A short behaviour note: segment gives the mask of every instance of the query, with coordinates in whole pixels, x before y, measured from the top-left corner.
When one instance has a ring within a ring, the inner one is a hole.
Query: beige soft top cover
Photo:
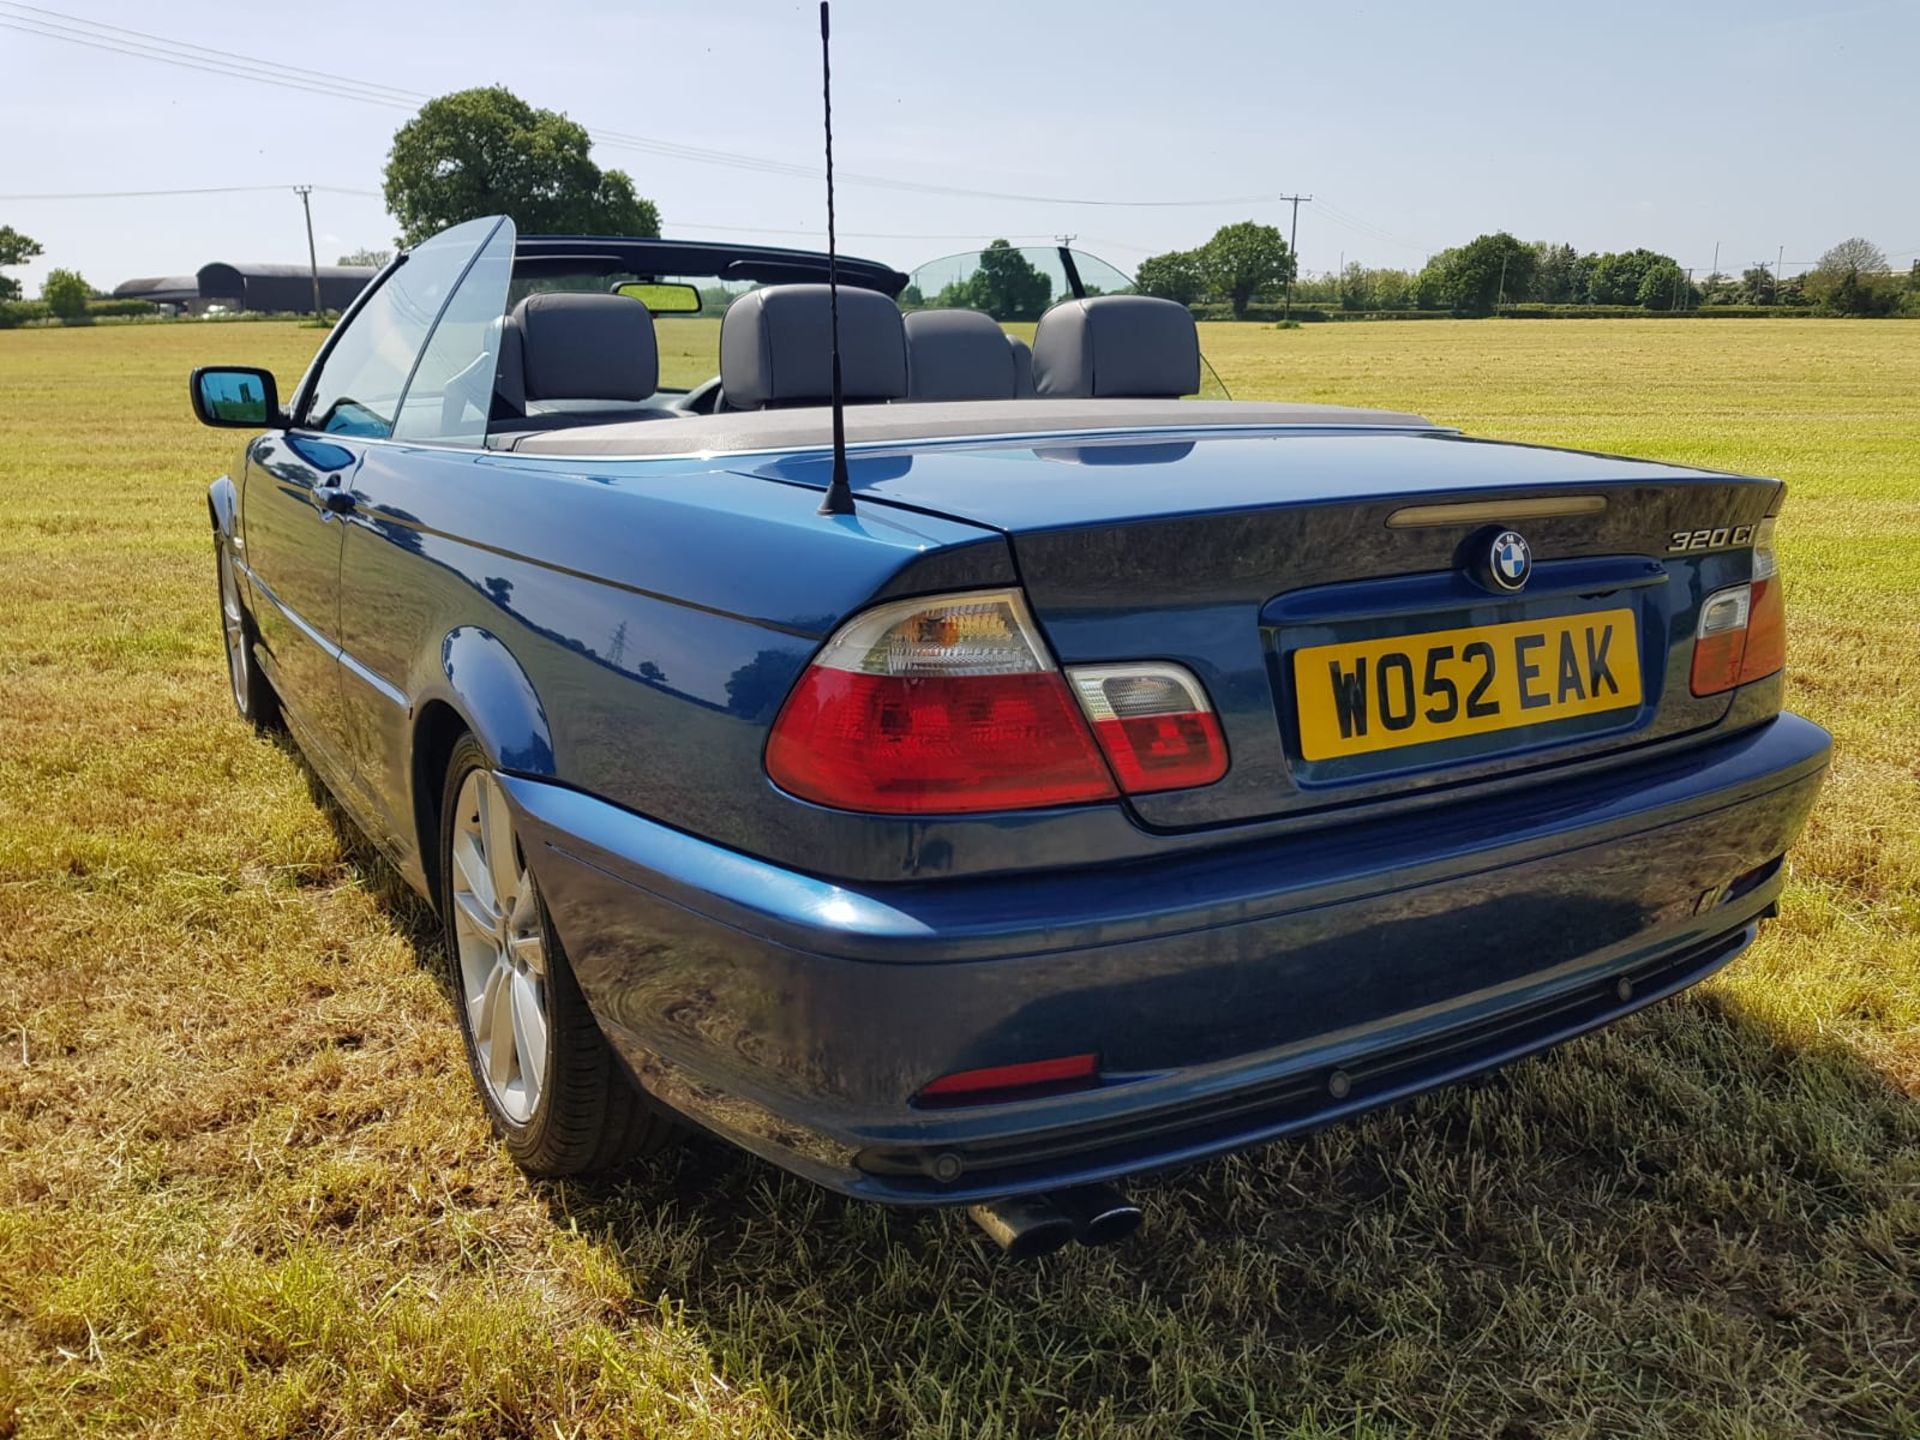
[[[900,443],[977,436],[1022,436],[1110,431],[1263,427],[1438,429],[1416,414],[1326,405],[1227,401],[1057,399],[1031,398],[1005,401],[903,402],[849,406],[845,414],[846,441],[853,444]],[[827,406],[806,407],[595,424],[501,439],[497,443],[520,454],[616,457],[638,457],[824,449],[831,444],[830,410]]]

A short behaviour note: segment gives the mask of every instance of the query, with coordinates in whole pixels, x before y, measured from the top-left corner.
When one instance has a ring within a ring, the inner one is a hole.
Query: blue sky
[[[846,180],[838,200],[845,249],[908,266],[1000,234],[1037,239],[1064,232],[1128,270],[1146,253],[1198,243],[1219,224],[1249,217],[1286,226],[1287,206],[1263,197],[1303,191],[1299,249],[1307,270],[1333,269],[1342,258],[1417,268],[1427,252],[1497,227],[1595,250],[1651,245],[1704,272],[1715,254],[1730,272],[1784,249],[1790,270],[1845,235],[1866,234],[1904,266],[1920,251],[1920,189],[1912,179],[1920,120],[1910,66],[1920,47],[1920,2],[1901,0],[1828,8],[1761,0],[1566,6],[1390,0],[1357,8],[1265,4],[981,3],[940,6],[844,0],[835,5],[837,163],[843,174],[1057,199],[1045,202],[934,194]],[[818,161],[818,56],[814,5],[740,0],[727,6],[472,1],[454,7],[339,0],[324,7],[103,0],[0,0],[0,24],[72,25],[52,11],[292,67],[296,47],[311,68],[415,93],[497,82],[600,130],[811,167]],[[0,28],[0,195],[310,183],[370,194],[314,194],[322,262],[354,247],[390,245],[395,230],[376,194],[391,135],[410,110],[217,75]],[[49,265],[73,266],[104,289],[134,275],[190,272],[211,259],[304,261],[299,201],[289,192],[94,200],[0,199],[0,218],[42,241],[46,256],[20,274],[34,294]],[[824,218],[818,181],[599,144],[595,159],[626,170],[661,207],[667,235],[718,236],[755,226],[770,243],[816,244]],[[1072,200],[1230,200],[1234,203],[1151,207],[1070,205]]]

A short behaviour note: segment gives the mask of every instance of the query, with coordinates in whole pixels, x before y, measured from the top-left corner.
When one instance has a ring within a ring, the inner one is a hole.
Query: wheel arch
[[[209,486],[207,499],[210,524],[216,535],[229,541],[233,538],[237,522],[238,492],[230,476],[222,475]]]
[[[502,640],[480,627],[464,626],[449,633],[442,642],[438,670],[432,686],[415,707],[409,763],[417,852],[430,899],[438,905],[441,811],[448,763],[461,735],[472,734],[496,769],[543,778],[555,777],[554,749],[546,712],[529,677]]]

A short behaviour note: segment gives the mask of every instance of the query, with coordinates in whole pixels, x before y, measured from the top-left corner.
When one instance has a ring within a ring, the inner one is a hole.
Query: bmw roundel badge
[[[1524,587],[1531,573],[1532,559],[1529,544],[1518,532],[1509,530],[1498,533],[1491,542],[1487,563],[1487,572],[1496,586],[1507,591],[1517,591]]]

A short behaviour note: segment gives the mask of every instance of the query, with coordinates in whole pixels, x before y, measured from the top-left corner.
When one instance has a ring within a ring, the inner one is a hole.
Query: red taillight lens
[[[855,618],[835,634],[796,685],[773,725],[765,760],[770,777],[788,792],[823,805],[871,813],[948,813],[1033,808],[1115,798],[1114,783],[1068,688],[1041,643],[1017,591],[970,594],[884,605]]]
[[[839,808],[879,813],[953,812],[1027,808],[1113,798],[1114,786],[1058,673],[941,677],[873,676],[816,666],[807,670],[780,715],[769,743],[766,766],[777,784],[799,797]]]
[[[1074,666],[1068,672],[1106,758],[1125,793],[1135,794],[1212,784],[1224,775],[1229,765],[1224,736],[1200,683],[1181,666],[1154,662],[1108,666]]]
[[[1036,1091],[1048,1094],[1060,1089],[1075,1088],[1097,1079],[1098,1057],[1094,1054],[1083,1054],[952,1073],[930,1082],[914,1097],[916,1103],[942,1105],[994,1103],[1030,1097]]]
[[[1783,599],[1772,542],[1774,521],[1768,517],[1755,528],[1752,581],[1712,593],[1702,606],[1691,670],[1691,693],[1703,698],[1773,674],[1785,666],[1785,623]]]
[[[1786,631],[1783,592],[1771,543],[1773,520],[1762,521],[1756,536],[1748,636],[1740,679],[1744,683],[1763,678],[1784,668],[1786,653]]]

